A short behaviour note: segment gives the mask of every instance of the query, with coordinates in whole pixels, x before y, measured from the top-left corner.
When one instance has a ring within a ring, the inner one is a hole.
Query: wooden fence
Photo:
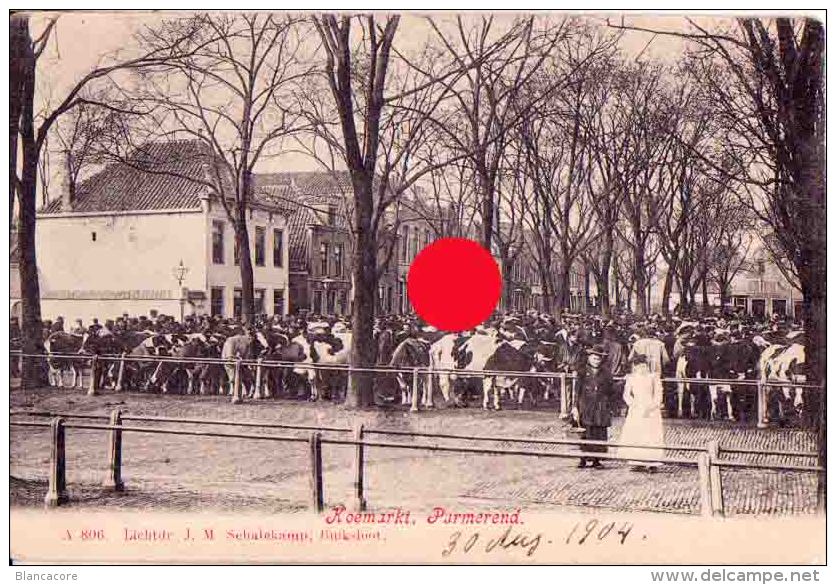
[[[141,362],[188,364],[213,364],[234,367],[231,402],[235,404],[243,402],[241,372],[242,367],[255,368],[255,387],[260,390],[264,368],[290,368],[298,370],[340,370],[348,373],[407,374],[412,375],[412,402],[410,410],[414,412],[418,411],[420,375],[426,377],[426,388],[432,388],[431,379],[432,375],[444,375],[463,377],[501,377],[550,379],[559,382],[560,401],[560,416],[566,419],[569,415],[568,409],[570,385],[573,389],[577,375],[570,372],[513,372],[498,370],[472,370],[434,368],[430,366],[407,368],[384,366],[359,367],[348,364],[321,364],[258,359],[182,358],[169,356],[139,357],[124,353],[117,355],[96,355],[56,353],[50,355],[57,358],[89,362],[91,373],[88,388],[88,395],[96,395],[100,390],[98,373],[103,364],[109,361],[118,363],[115,391],[122,391],[126,363]],[[823,385],[783,380],[691,378],[665,377],[661,382],[711,385],[756,386],[756,412],[758,428],[765,428],[767,424],[767,388],[772,387],[822,390]],[[19,351],[12,351],[11,355],[24,359],[47,359],[45,354],[24,354]],[[620,381],[625,378],[617,376],[613,380]]]
[[[648,445],[576,439],[537,439],[525,437],[473,436],[378,429],[366,429],[361,423],[352,429],[340,427],[315,427],[300,425],[159,417],[124,416],[118,408],[110,416],[63,414],[59,416],[45,411],[15,411],[10,415],[52,416],[51,422],[10,420],[10,427],[50,428],[51,448],[48,488],[44,501],[47,507],[59,506],[67,501],[65,437],[66,429],[102,430],[109,433],[105,487],[117,491],[125,490],[122,475],[122,436],[124,432],[207,437],[217,437],[282,442],[308,443],[310,452],[310,491],[312,508],[320,513],[324,510],[324,494],[322,444],[354,446],[354,506],[359,511],[365,510],[368,504],[365,492],[366,450],[370,447],[470,454],[576,459],[582,455],[577,452],[557,452],[475,447],[463,445],[440,445],[416,443],[401,443],[367,439],[372,434],[429,438],[553,445],[600,445],[610,447],[637,447],[657,450],[688,451],[696,453],[696,459],[681,457],[645,457],[623,456],[616,453],[595,453],[596,459],[619,460],[697,467],[701,516],[723,516],[725,512],[721,471],[723,467],[818,473],[821,479],[825,471],[821,466],[758,463],[720,459],[721,452],[761,455],[777,455],[816,458],[816,453],[809,452],[721,448],[715,440],[702,447],[679,445]],[[272,434],[226,433],[215,431],[174,429],[125,425],[125,421],[162,422],[304,430],[311,431],[308,437]],[[107,419],[107,424],[85,423],[66,423],[67,418],[90,419]],[[352,433],[349,438],[323,436],[323,432]],[[818,500],[818,508],[823,508],[823,502]]]

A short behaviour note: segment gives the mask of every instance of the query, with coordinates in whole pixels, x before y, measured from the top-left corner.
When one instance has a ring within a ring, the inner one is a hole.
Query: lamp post
[[[172,272],[178,283],[178,287],[180,291],[180,297],[179,301],[180,307],[180,321],[182,324],[184,317],[184,301],[185,301],[183,293],[182,284],[189,270],[184,264],[182,259],[181,259],[178,266],[175,267]]]

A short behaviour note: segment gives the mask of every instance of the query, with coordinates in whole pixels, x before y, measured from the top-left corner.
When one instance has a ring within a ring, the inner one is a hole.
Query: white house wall
[[[60,314],[68,321],[81,317],[86,323],[95,316],[101,320],[114,317],[126,312],[133,316],[148,314],[152,308],[163,314],[179,315],[181,293],[173,272],[181,260],[188,270],[181,286],[194,290],[204,290],[207,279],[205,257],[206,244],[205,215],[199,210],[155,213],[131,213],[104,215],[43,215],[38,218],[36,236],[43,318],[53,319]]]

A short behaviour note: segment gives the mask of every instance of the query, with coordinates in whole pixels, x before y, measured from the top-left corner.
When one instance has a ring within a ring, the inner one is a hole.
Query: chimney
[[[61,194],[61,209],[64,211],[72,211],[74,206],[75,192],[74,186],[71,179],[71,175],[72,161],[71,154],[67,152],[62,157],[62,169],[59,171],[61,180],[60,184]]]

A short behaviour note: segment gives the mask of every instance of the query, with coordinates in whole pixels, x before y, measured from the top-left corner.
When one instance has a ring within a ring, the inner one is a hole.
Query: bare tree
[[[194,36],[194,29],[183,30],[181,36],[132,58],[126,58],[96,67],[81,77],[57,103],[55,107],[44,112],[39,124],[35,121],[35,97],[37,61],[47,46],[56,23],[55,19],[48,20],[39,35],[33,39],[30,30],[28,13],[12,14],[10,25],[10,208],[14,209],[16,194],[19,214],[20,276],[22,291],[22,329],[23,352],[30,353],[42,350],[40,295],[35,244],[36,199],[39,164],[48,133],[60,117],[80,106],[96,106],[116,111],[120,109],[118,104],[104,103],[83,94],[85,89],[118,73],[163,63],[183,53],[182,42]],[[24,386],[36,383],[37,365],[31,360],[24,360],[22,382]],[[19,150],[23,157],[18,159]]]
[[[394,43],[400,16],[338,16],[327,14],[311,18],[321,41],[324,61],[320,76],[332,101],[316,99],[315,85],[302,96],[315,135],[324,145],[326,167],[342,164],[347,168],[352,187],[353,274],[354,296],[352,323],[352,365],[369,366],[374,364],[373,326],[378,278],[389,261],[379,262],[378,255],[382,238],[390,238],[387,261],[393,252],[398,224],[392,225],[390,211],[401,195],[422,177],[448,162],[430,162],[421,153],[427,123],[449,91],[441,82],[454,83],[468,65],[449,68],[437,63],[427,70],[420,59],[412,61],[406,56],[397,58],[400,76],[390,75],[395,53]],[[346,406],[362,407],[374,404],[372,378],[365,373],[354,373],[347,392]],[[322,161],[323,156],[314,145],[309,152]]]
[[[221,206],[235,233],[235,246],[242,284],[242,318],[250,323],[254,315],[254,288],[252,258],[247,226],[248,210],[255,196],[253,174],[259,162],[283,153],[283,140],[302,129],[303,116],[289,107],[295,86],[311,69],[300,57],[303,41],[302,20],[290,15],[213,13],[168,20],[155,27],[144,30],[139,37],[143,46],[160,49],[183,37],[185,31],[194,31],[181,44],[184,53],[177,58],[138,70],[133,90],[125,90],[126,95],[147,109],[128,141],[113,145],[122,163],[137,164],[132,153],[145,150],[140,142],[186,136],[199,142],[208,155],[204,163],[206,171],[201,177],[182,177],[205,186],[213,202]],[[155,172],[168,161],[156,161],[144,157],[141,164],[143,171]],[[170,164],[163,173],[177,174]]]
[[[534,17],[517,19],[503,31],[493,16],[483,16],[474,25],[459,16],[448,26],[433,19],[429,20],[437,39],[452,59],[464,67],[469,62],[476,62],[477,66],[467,68],[467,74],[455,88],[455,100],[450,104],[455,110],[455,116],[449,116],[435,126],[445,135],[451,148],[467,155],[478,187],[483,247],[490,250],[495,235],[496,193],[503,157],[509,141],[510,133],[534,105],[565,83],[565,76],[559,76],[537,94],[522,91],[566,34],[567,20],[552,26],[548,21],[541,27]]]

